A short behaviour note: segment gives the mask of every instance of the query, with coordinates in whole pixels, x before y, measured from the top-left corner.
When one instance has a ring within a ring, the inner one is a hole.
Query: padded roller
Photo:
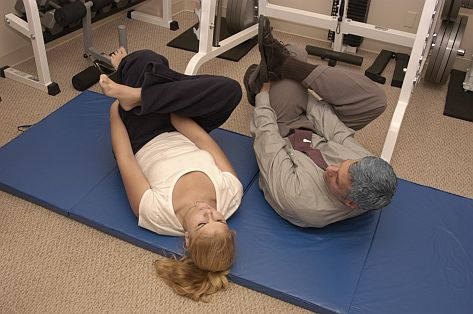
[[[365,70],[365,75],[371,79],[372,80],[381,84],[385,83],[386,78],[381,75],[385,68],[389,62],[394,56],[393,52],[386,50],[383,49],[378,55],[375,60],[374,62],[370,67]]]
[[[78,2],[73,2],[65,5],[61,8],[55,10],[54,17],[57,23],[62,26],[65,27],[83,18],[86,14],[86,9],[85,4],[80,1],[76,1]]]
[[[75,75],[72,79],[72,84],[76,90],[81,91],[83,91],[87,89],[98,82],[100,77],[101,73],[98,68],[94,66],[91,66]]]
[[[346,53],[338,52],[332,50],[314,46],[307,45],[306,48],[307,53],[321,57],[322,59],[326,59],[343,62],[359,66],[361,66],[363,59],[362,57],[355,55]]]

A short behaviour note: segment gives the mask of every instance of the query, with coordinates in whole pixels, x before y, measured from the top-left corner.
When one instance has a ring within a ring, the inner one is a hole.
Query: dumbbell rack
[[[61,91],[57,83],[51,81],[50,73],[47,58],[43,35],[42,28],[39,16],[39,11],[35,0],[23,0],[27,18],[27,22],[12,13],[5,15],[5,22],[11,27],[25,36],[30,40],[33,50],[36,64],[37,76],[32,75],[7,66],[0,69],[0,76],[11,79],[48,93],[50,95],[56,95]]]
[[[45,43],[55,39],[70,32],[80,29],[81,25],[79,24],[74,28],[69,29],[53,36],[43,33],[38,6],[36,0],[22,0],[24,5],[26,20],[12,13],[5,14],[5,23],[29,39],[33,48],[34,58],[36,65],[37,75],[26,73],[8,66],[0,67],[0,77],[8,78],[40,90],[46,92],[50,95],[57,95],[60,91],[59,85],[51,80],[50,72],[46,52]],[[128,17],[161,26],[169,28],[173,30],[178,29],[178,25],[176,21],[172,21],[171,16],[172,11],[171,0],[163,0],[162,17],[163,18],[131,10],[128,13]],[[109,16],[123,10],[130,9],[148,0],[130,0],[129,4],[121,8],[113,9],[109,12],[101,17],[102,18]],[[98,20],[95,17],[92,21]]]

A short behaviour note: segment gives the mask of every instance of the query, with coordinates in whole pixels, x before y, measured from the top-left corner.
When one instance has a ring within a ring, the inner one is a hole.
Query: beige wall
[[[17,0],[0,0],[0,14],[1,18],[0,27],[0,62],[1,60],[0,66],[7,65],[13,63],[18,60],[18,55],[21,54],[22,59],[32,55],[33,53],[29,43],[30,41],[26,39],[26,37],[18,33],[4,22],[4,16],[9,13],[14,12],[14,6]]]
[[[367,23],[390,28],[415,33],[425,0],[399,0],[395,1],[385,0],[371,0]],[[4,23],[0,23],[0,65],[15,63],[33,55],[28,40],[23,36],[18,34]],[[298,24],[292,21],[273,20],[273,26],[278,30],[320,40],[327,40],[327,30],[318,29]],[[330,14],[332,0],[272,0],[270,3],[323,14]],[[469,14],[469,21],[461,47],[467,50],[464,58],[458,57],[455,67],[463,70],[471,62],[473,50],[473,10],[461,9],[460,14]],[[410,49],[403,47],[398,47],[382,42],[366,39],[360,48],[376,52],[385,49],[408,53]],[[150,0],[139,6],[138,10],[159,16],[161,15],[161,0]],[[197,4],[199,0],[178,0],[172,2],[174,13],[184,10],[192,10]],[[0,13],[2,17],[6,14],[14,11],[15,0],[0,0]],[[413,27],[406,26],[409,19],[406,17],[408,12],[416,16]],[[226,0],[224,0],[224,7],[226,7]]]
[[[386,0],[371,0],[367,23],[384,27],[412,33],[416,32],[424,4],[424,0],[398,0],[394,1]],[[332,0],[271,0],[270,3],[322,14],[330,14],[331,10]],[[457,57],[455,64],[455,68],[465,70],[471,63],[473,52],[473,16],[473,10],[462,8],[459,14],[468,15],[469,19],[461,47],[467,50],[464,57]],[[327,35],[327,30],[318,29],[298,24],[290,21],[274,20],[272,24],[274,28],[282,31],[300,35],[307,37],[326,41]],[[410,48],[394,45],[369,39],[365,39],[360,48],[369,51],[378,52],[383,49],[399,52],[410,53]],[[408,14],[415,16],[413,27],[406,26],[409,22]]]

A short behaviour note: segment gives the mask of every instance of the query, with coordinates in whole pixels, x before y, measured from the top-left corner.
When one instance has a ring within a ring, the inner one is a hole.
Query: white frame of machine
[[[409,60],[397,105],[390,124],[381,155],[384,160],[390,162],[403,118],[415,84],[419,81],[421,72],[432,43],[433,33],[438,18],[437,9],[443,7],[443,0],[425,0],[419,24],[415,34],[355,21],[345,17],[348,5],[345,5],[345,12],[340,22],[337,16],[330,16],[268,3],[266,0],[258,0],[258,6],[259,14],[284,20],[319,28],[327,29],[335,32],[335,38],[333,47],[334,51],[343,51],[343,34],[351,34],[412,48]],[[186,69],[186,74],[196,74],[202,64],[252,37],[257,35],[257,25],[252,26],[220,42],[219,47],[213,47],[213,35],[215,11],[217,0],[202,0],[199,51],[189,62]]]
[[[425,0],[420,20],[416,34],[381,27],[351,20],[345,17],[347,6],[340,22],[337,17],[271,4],[264,0],[258,0],[259,14],[288,21],[297,21],[297,23],[319,28],[327,29],[336,32],[333,47],[334,51],[343,51],[343,34],[351,34],[412,48],[400,94],[387,134],[382,150],[381,157],[389,162],[392,156],[402,121],[414,87],[418,81],[432,42],[432,34],[438,18],[437,9],[443,6],[443,0]],[[59,93],[59,87],[51,80],[42,30],[36,0],[23,0],[28,21],[26,22],[12,13],[5,15],[5,20],[8,25],[30,39],[33,49],[37,72],[37,77],[9,67],[3,70],[5,77],[12,79],[53,95]],[[216,48],[213,43],[213,33],[215,26],[215,14],[218,0],[201,0],[201,9],[199,51],[190,60],[185,70],[185,74],[196,74],[202,64],[247,40],[257,35],[258,26],[254,25],[235,34],[219,42]],[[130,17],[135,19],[169,28],[172,22],[172,9],[171,0],[163,0],[163,18],[135,11],[131,12]]]
[[[47,58],[41,24],[39,16],[39,11],[37,5],[36,0],[23,0],[24,5],[28,22],[25,21],[12,13],[5,14],[5,22],[11,27],[25,36],[30,39],[33,50],[37,73],[37,77],[32,75],[10,67],[3,70],[5,77],[6,77],[53,95],[57,94],[59,92],[59,88],[57,88],[57,93],[51,93],[47,87],[57,85],[51,81],[50,73]]]
[[[149,23],[167,28],[170,28],[173,21],[172,18],[172,5],[171,0],[162,0],[162,17],[157,16],[134,10],[130,12],[130,18],[133,19]]]
[[[199,32],[199,51],[190,60],[186,68],[185,73],[189,75],[193,75],[197,73],[201,65],[234,47],[257,35],[258,31],[258,25],[254,25],[235,34],[219,42],[219,46],[215,47],[213,44],[213,39],[215,24],[215,19],[217,3],[218,0],[201,0],[201,14]]]

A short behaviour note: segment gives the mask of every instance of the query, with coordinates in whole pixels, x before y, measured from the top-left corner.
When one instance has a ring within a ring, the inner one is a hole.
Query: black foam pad
[[[463,82],[465,78],[466,73],[465,72],[453,69],[451,72],[450,77],[446,99],[444,111],[444,115],[467,121],[473,121],[473,92],[469,91],[468,92],[463,89]]]
[[[168,42],[167,46],[168,46],[193,52],[198,52],[199,48],[199,42],[193,31],[193,27],[191,27],[185,31],[181,34],[169,42]],[[217,57],[233,61],[238,61],[244,56],[256,45],[257,41],[257,37],[254,37],[248,40],[217,56]],[[221,20],[220,36],[220,40],[224,40],[232,35],[228,29],[226,19],[222,17]]]
[[[73,76],[72,80],[72,84],[76,90],[81,91],[83,91],[87,89],[98,82],[100,78],[101,72],[95,66],[91,66]]]

